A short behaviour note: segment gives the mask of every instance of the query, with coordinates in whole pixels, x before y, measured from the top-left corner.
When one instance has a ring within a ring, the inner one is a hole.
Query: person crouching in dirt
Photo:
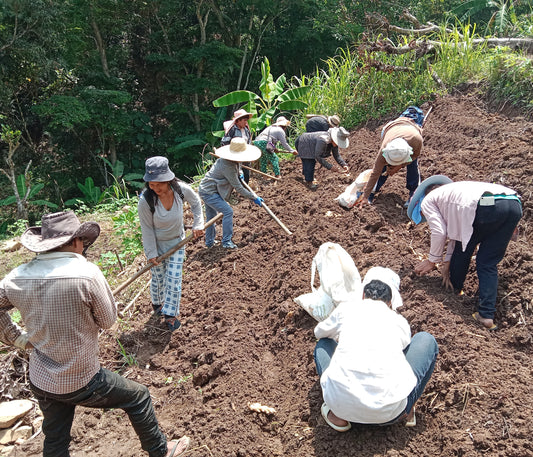
[[[425,332],[420,332],[411,337],[410,327],[406,319],[395,311],[402,303],[399,291],[400,277],[389,268],[375,267],[369,270],[363,281],[363,299],[339,304],[327,319],[317,324],[314,330],[315,335],[318,340],[314,352],[314,357],[322,389],[324,401],[320,411],[327,424],[337,431],[344,432],[352,428],[350,423],[388,425],[405,419],[407,427],[416,425],[415,406],[432,374],[438,353],[438,346],[434,336]]]
[[[476,267],[479,284],[479,300],[478,309],[473,315],[474,319],[490,330],[496,329],[494,318],[496,307],[498,280],[497,266],[504,256],[509,242],[516,232],[518,223],[522,215],[522,207],[520,199],[515,191],[499,184],[467,181],[455,182],[443,175],[435,175],[423,181],[413,195],[407,211],[409,217],[416,225],[427,220],[431,233],[430,256],[415,267],[415,272],[418,276],[427,274],[440,264],[443,285],[458,292],[462,290],[471,259],[477,246]],[[443,260],[443,255],[447,241],[446,253]]]
[[[333,170],[341,173],[346,173],[349,169],[346,163],[338,151],[338,148],[343,149],[349,147],[349,132],[342,127],[337,128],[332,128],[325,132],[320,131],[316,132],[307,132],[300,135],[295,142],[295,146],[299,156],[302,161],[302,171],[307,187],[312,190],[316,190],[317,184],[314,178],[315,166],[317,161],[324,167],[329,170]],[[338,165],[331,165],[325,158],[331,155],[332,154]]]
[[[168,442],[158,424],[149,391],[146,387],[102,367],[98,360],[98,338],[100,330],[110,328],[117,319],[117,307],[109,286],[101,271],[84,257],[86,249],[93,244],[99,235],[101,227],[95,222],[80,222],[72,211],[43,215],[40,227],[30,227],[21,237],[22,246],[38,254],[30,262],[12,270],[0,283],[0,335],[5,343],[30,351],[29,374],[30,387],[39,403],[43,416],[42,430],[44,434],[43,457],[69,457],[70,433],[77,405],[93,408],[120,408],[127,413],[144,450],[152,457],[167,457],[181,455],[189,445],[189,437]],[[11,321],[8,311],[14,307],[19,310],[27,332]]]
[[[297,151],[288,144],[286,136],[286,128],[290,125],[290,121],[283,116],[279,116],[274,124],[264,129],[257,137],[253,144],[259,148],[262,152],[260,163],[260,171],[267,174],[267,169],[268,163],[271,163],[275,177],[280,177],[279,159],[276,154],[277,148],[277,144],[280,143],[284,150],[295,155],[297,154]]]
[[[167,157],[156,156],[146,160],[144,180],[146,184],[146,188],[140,196],[138,204],[138,212],[142,235],[143,246],[146,257],[152,265],[150,292],[155,316],[163,315],[168,329],[172,332],[178,329],[181,325],[178,317],[180,309],[183,264],[185,257],[185,248],[179,249],[160,263],[157,259],[179,243],[185,236],[183,213],[184,203],[188,201],[193,215],[193,234],[195,239],[204,235],[204,222],[202,206],[200,198],[188,184],[178,181],[174,174],[169,168]]]
[[[418,158],[423,147],[422,127],[424,120],[423,111],[418,107],[410,106],[397,118],[384,126],[381,133],[382,141],[379,152],[375,161],[372,172],[362,193],[354,204],[361,208],[366,204],[372,204],[376,193],[379,192],[389,176],[396,174],[401,169],[406,167],[406,187],[409,191],[410,199],[420,182],[420,175],[418,165]]]
[[[219,157],[201,181],[199,187],[199,194],[205,205],[206,218],[209,220],[216,216],[219,212],[223,214],[222,225],[222,247],[228,249],[234,249],[238,246],[232,241],[233,233],[233,210],[228,201],[234,188],[242,196],[251,200],[258,206],[262,206],[263,199],[245,188],[241,182],[239,176],[240,162],[251,162],[258,159],[261,154],[261,150],[255,146],[247,144],[243,138],[233,138],[229,145],[216,149],[216,155]],[[216,243],[215,239],[216,231],[214,223],[205,230],[205,242],[207,247],[211,249]]]

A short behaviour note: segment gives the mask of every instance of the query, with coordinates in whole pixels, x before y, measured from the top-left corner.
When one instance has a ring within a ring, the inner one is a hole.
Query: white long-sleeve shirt
[[[177,193],[173,190],[174,196],[172,209],[167,210],[158,199],[157,201],[153,215],[143,193],[140,198],[138,204],[138,213],[141,227],[143,246],[147,259],[155,258],[163,254],[175,246],[180,240],[184,238],[185,233],[183,221],[183,208],[184,202]],[[204,222],[201,200],[197,193],[186,183],[180,182],[180,186],[184,196],[184,200],[188,202],[191,208],[193,215],[193,230],[203,230]]]
[[[399,416],[404,410],[407,404],[407,397],[416,385],[416,378],[402,351],[410,344],[411,335],[410,326],[405,318],[389,308],[384,302],[366,299],[355,302],[345,302],[340,304],[327,319],[319,323],[314,330],[316,338],[327,338],[338,339],[338,344],[329,366],[322,375],[320,380],[325,402],[338,417],[351,422],[373,424],[385,423]]]
[[[449,240],[444,260],[449,261],[452,256],[456,241],[460,241],[464,252],[473,232],[473,225],[479,200],[485,192],[495,195],[515,195],[515,191],[499,184],[468,181],[460,181],[447,184],[434,189],[422,200],[421,209],[428,222],[431,232],[431,244],[428,259],[435,264],[443,261],[443,255],[447,240]]]

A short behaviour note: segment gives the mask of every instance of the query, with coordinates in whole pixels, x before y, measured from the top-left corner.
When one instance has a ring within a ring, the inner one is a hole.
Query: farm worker
[[[286,136],[286,128],[290,125],[290,121],[283,116],[279,116],[274,124],[264,129],[257,137],[253,144],[259,148],[262,152],[260,163],[260,171],[266,174],[268,164],[271,163],[276,178],[280,176],[279,160],[276,153],[278,141],[285,151],[292,153],[296,155],[297,151],[288,144]]]
[[[321,131],[315,132],[307,132],[302,134],[296,139],[295,144],[298,154],[302,161],[302,171],[307,187],[312,190],[317,189],[317,184],[314,178],[315,166],[317,161],[328,170],[332,170],[342,173],[348,172],[348,166],[338,151],[338,148],[344,149],[349,146],[349,132],[342,127],[331,128],[325,132]],[[338,166],[331,165],[325,158],[332,154],[338,165]]]
[[[43,215],[40,227],[29,227],[19,240],[29,250],[38,254],[31,261],[12,270],[0,283],[0,334],[4,342],[31,351],[29,361],[29,374],[30,386],[44,416],[42,427],[44,438],[43,457],[69,457],[70,433],[76,405],[97,408],[120,408],[127,413],[144,450],[152,457],[174,456],[183,453],[188,446],[189,437],[168,443],[158,424],[149,391],[146,387],[100,366],[98,359],[98,338],[100,329],[111,327],[117,318],[117,307],[108,283],[97,266],[85,260],[85,252],[99,236],[100,228],[96,222],[80,222],[72,211]],[[8,311],[14,307],[19,310],[28,333],[11,321]]]
[[[372,172],[364,189],[354,205],[361,207],[367,203],[373,203],[375,193],[379,192],[389,176],[396,174],[401,168],[406,167],[406,187],[409,191],[409,199],[419,185],[420,179],[418,160],[423,145],[422,128],[424,117],[423,111],[415,106],[410,106],[397,118],[384,126],[381,134],[382,140],[379,153],[377,155]]]
[[[178,181],[174,174],[169,168],[168,158],[159,156],[146,159],[144,180],[147,186],[139,198],[138,207],[138,212],[142,235],[143,246],[146,257],[152,265],[150,290],[153,309],[156,316],[163,315],[168,329],[172,332],[181,326],[178,316],[180,309],[183,264],[185,256],[185,249],[181,248],[159,263],[156,258],[164,254],[180,242],[185,236],[183,216],[185,202],[189,203],[193,216],[193,234],[195,239],[204,235],[204,222],[202,206],[200,198],[187,183]]]
[[[233,113],[233,119],[224,122],[224,128],[225,134],[221,141],[221,146],[226,146],[230,144],[232,138],[240,137],[244,139],[247,144],[252,144],[252,136],[250,128],[247,121],[254,116],[252,114],[243,109],[239,109]],[[243,168],[239,171],[245,182],[248,183],[250,176],[250,170]],[[243,165],[250,165],[250,163],[248,162]]]
[[[427,220],[431,233],[430,256],[415,267],[415,272],[419,275],[427,274],[440,264],[444,287],[461,291],[468,271],[471,258],[477,246],[476,267],[479,283],[479,300],[478,309],[472,317],[492,331],[497,328],[493,321],[496,307],[498,276],[497,266],[504,256],[508,245],[522,215],[521,201],[515,191],[499,184],[466,181],[453,183],[447,176],[435,175],[423,181],[414,194],[408,207],[407,213],[410,219],[417,224]],[[443,256],[447,240],[446,254]]]
[[[328,116],[324,115],[306,115],[307,119],[308,119],[305,126],[306,128],[306,132],[328,131],[330,127],[331,128],[340,127],[340,117],[337,115]]]
[[[228,249],[234,249],[238,246],[232,241],[233,233],[233,210],[228,202],[233,189],[244,197],[249,199],[259,206],[262,206],[263,199],[259,197],[253,192],[248,191],[242,184],[239,178],[239,163],[244,162],[250,162],[258,159],[261,154],[260,149],[255,146],[247,144],[242,138],[233,138],[229,145],[216,149],[216,155],[219,157],[201,181],[199,187],[199,194],[205,205],[206,218],[209,220],[216,216],[219,212],[223,214],[222,225],[222,247]],[[216,232],[215,223],[205,230],[205,242],[207,247],[211,249],[216,243],[215,238]]]
[[[320,412],[327,424],[337,431],[342,432],[351,429],[351,423],[388,425],[405,419],[407,427],[416,425],[414,405],[421,395],[432,374],[438,352],[437,342],[431,334],[421,331],[412,337],[408,321],[395,310],[402,305],[399,289],[400,280],[397,274],[388,268],[374,267],[369,270],[363,281],[363,298],[344,302],[338,305],[326,320],[319,323],[313,331],[317,339],[314,355],[324,399]]]

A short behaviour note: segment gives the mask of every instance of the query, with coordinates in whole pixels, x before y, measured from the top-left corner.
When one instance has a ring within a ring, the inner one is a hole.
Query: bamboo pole
[[[153,265],[150,261],[149,263],[127,280],[119,286],[112,292],[115,297],[117,295],[130,284],[153,267]],[[164,260],[186,244],[193,239],[194,235],[195,234],[191,233],[182,240],[168,251],[157,258],[157,262]],[[223,215],[220,213],[210,220],[204,225],[204,229],[222,219]]]
[[[241,167],[271,179],[275,180],[279,180],[282,178],[280,177],[276,177],[265,173],[253,168],[246,166],[241,163]],[[211,152],[209,154],[213,156],[214,157],[218,158],[220,157]]]

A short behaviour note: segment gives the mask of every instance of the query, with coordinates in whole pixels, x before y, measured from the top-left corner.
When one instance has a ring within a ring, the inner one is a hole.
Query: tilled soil
[[[303,185],[300,161],[282,162],[282,180],[276,183],[253,176],[251,182],[270,208],[294,234],[286,235],[264,210],[238,197],[234,203],[235,252],[216,247],[208,250],[199,242],[189,244],[184,276],[181,312],[182,328],[172,335],[153,317],[147,288],[116,331],[106,331],[101,337],[102,364],[150,387],[162,429],[171,437],[187,434],[193,439],[187,457],[300,456],[517,456],[533,455],[532,343],[533,271],[532,189],[533,123],[520,118],[491,112],[477,96],[460,94],[433,100],[433,110],[424,129],[425,144],[420,161],[422,179],[439,172],[455,180],[477,180],[501,183],[521,193],[524,207],[519,240],[510,244],[501,266],[495,332],[488,332],[471,318],[477,302],[477,278],[473,261],[462,297],[443,290],[438,270],[425,277],[417,277],[412,270],[429,249],[428,225],[412,226],[402,205],[408,194],[405,185],[405,170],[390,178],[373,206],[345,211],[334,200],[360,172],[372,166],[379,144],[380,123],[353,130],[345,157],[352,173],[349,177],[322,169],[317,172],[319,187],[314,193]],[[362,277],[371,266],[388,266],[400,274],[404,305],[400,310],[410,323],[413,333],[426,330],[436,336],[440,349],[435,371],[417,407],[417,426],[409,429],[402,424],[385,427],[358,425],[346,433],[337,433],[326,425],[320,414],[322,397],[313,359],[315,321],[294,303],[293,298],[310,291],[311,261],[321,244],[328,241],[338,243],[353,257]],[[145,456],[126,415],[120,410],[105,411],[79,408],[73,425],[71,456]],[[11,456],[38,456],[42,451],[42,434],[12,451]],[[248,405],[254,401],[276,409],[271,415],[250,411]],[[139,365],[127,365],[119,352],[116,337]],[[105,232],[97,243],[106,246]]]

